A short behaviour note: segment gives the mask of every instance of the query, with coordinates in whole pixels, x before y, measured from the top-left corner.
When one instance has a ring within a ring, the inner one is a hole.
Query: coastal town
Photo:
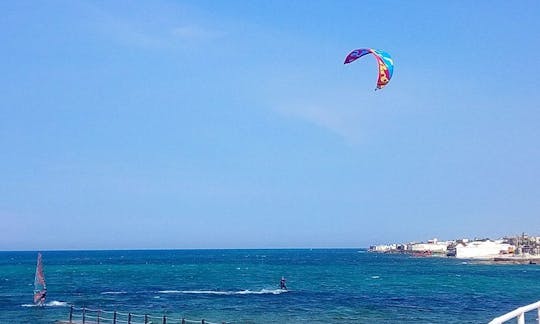
[[[540,236],[529,236],[524,233],[517,236],[509,236],[494,240],[488,238],[480,239],[460,239],[445,241],[441,241],[436,238],[423,242],[396,243],[385,245],[376,245],[370,246],[369,251],[377,253],[402,253],[420,257],[439,256],[452,257],[460,259],[470,259],[503,263],[536,264],[540,264]]]

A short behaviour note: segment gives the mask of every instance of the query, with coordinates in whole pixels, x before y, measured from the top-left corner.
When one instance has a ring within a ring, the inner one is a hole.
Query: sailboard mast
[[[36,269],[35,275],[34,286],[34,304],[42,307],[45,302],[47,289],[46,288],[46,284],[43,272],[42,257],[41,253],[38,253]]]

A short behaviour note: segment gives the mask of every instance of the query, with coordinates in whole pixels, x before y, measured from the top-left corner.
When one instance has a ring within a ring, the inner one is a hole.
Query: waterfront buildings
[[[411,243],[406,246],[408,250],[414,253],[421,253],[428,252],[437,254],[446,254],[447,248],[452,242],[444,241],[440,242],[436,239],[429,240],[425,243]]]
[[[413,242],[405,244],[401,244],[375,245],[370,247],[370,252],[389,253],[409,253],[415,255],[445,255],[451,257],[466,259],[492,260],[499,261],[521,261],[532,260],[535,262],[540,259],[540,237],[534,237],[523,234],[521,236],[507,237],[498,240],[482,239],[475,239],[473,240],[463,239],[448,241],[440,241],[436,239],[429,240],[426,242]]]
[[[505,243],[501,240],[496,241],[486,240],[481,241],[461,242],[455,245],[455,258],[472,259],[485,259],[492,258],[496,257],[500,255],[507,255],[515,252],[515,246],[507,243]]]

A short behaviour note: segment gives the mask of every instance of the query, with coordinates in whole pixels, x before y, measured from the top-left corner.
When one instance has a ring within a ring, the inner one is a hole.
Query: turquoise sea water
[[[540,300],[540,265],[489,265],[447,258],[416,258],[404,255],[374,254],[355,249],[296,249],[292,250],[206,250],[122,251],[43,251],[44,270],[48,288],[47,307],[30,307],[37,252],[0,252],[0,323],[53,323],[56,319],[68,319],[69,305],[168,316],[168,323],[179,323],[179,318],[204,319],[215,322],[248,323],[486,323],[493,318],[517,307]],[[277,290],[281,276],[287,277],[288,293]]]

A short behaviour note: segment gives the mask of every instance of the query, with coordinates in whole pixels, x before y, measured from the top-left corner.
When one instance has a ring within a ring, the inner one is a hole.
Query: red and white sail
[[[38,253],[37,263],[36,268],[34,284],[34,303],[40,306],[44,304],[46,297],[46,284],[43,271],[42,258],[41,253]]]

